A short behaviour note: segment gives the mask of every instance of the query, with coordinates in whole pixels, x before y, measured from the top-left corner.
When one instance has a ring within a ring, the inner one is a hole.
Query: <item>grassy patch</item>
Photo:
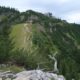
[[[22,67],[17,66],[15,65],[11,65],[13,66],[6,67],[2,67],[1,66],[0,71],[10,71],[16,73],[26,70]]]
[[[33,27],[29,24],[23,23],[21,24],[20,24],[12,26],[10,37],[12,40],[14,44],[15,42],[14,47],[17,49],[26,49],[24,50],[29,49],[29,45],[30,47],[32,43],[31,42],[32,32],[32,28],[30,27]]]

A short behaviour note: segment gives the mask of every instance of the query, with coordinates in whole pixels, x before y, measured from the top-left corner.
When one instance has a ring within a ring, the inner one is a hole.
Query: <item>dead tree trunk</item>
[[[57,67],[57,60],[54,56],[53,54],[53,56],[49,55],[49,58],[53,60],[54,60],[54,68],[53,72],[56,73],[60,72],[59,71]]]

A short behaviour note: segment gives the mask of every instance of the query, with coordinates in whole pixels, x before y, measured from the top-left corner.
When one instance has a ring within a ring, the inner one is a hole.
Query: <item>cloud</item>
[[[71,0],[0,0],[0,4],[5,5],[14,6],[14,7],[22,5],[21,6],[21,7],[25,6],[28,7],[26,6],[31,6],[31,7],[35,5],[35,6],[40,5],[45,5],[43,6],[48,5],[57,4],[55,5],[63,4],[70,1]]]
[[[60,5],[64,4],[68,2],[70,2],[70,0],[29,0],[25,1],[27,2],[31,5],[38,5],[36,4],[41,5],[45,5],[43,6],[48,5]]]
[[[62,19],[64,19],[71,23],[79,23],[80,25],[80,11],[71,11],[73,12],[69,12],[63,15],[62,14]]]
[[[57,4],[64,4],[70,1],[71,0],[55,0],[53,1]]]

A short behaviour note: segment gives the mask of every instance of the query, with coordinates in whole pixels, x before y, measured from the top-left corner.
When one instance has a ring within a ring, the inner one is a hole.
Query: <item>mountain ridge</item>
[[[15,64],[26,67],[28,69],[33,69],[37,67],[38,64],[41,67],[39,68],[44,68],[47,70],[53,70],[54,61],[53,63],[53,61],[49,59],[48,55],[52,55],[56,53],[57,51],[57,55],[54,57],[57,59],[58,63],[59,73],[63,74],[67,79],[68,80],[72,80],[70,79],[75,78],[75,80],[79,80],[80,68],[80,31],[80,25],[78,24],[73,23],[73,24],[67,22],[67,21],[55,18],[51,13],[44,14],[40,13],[30,10],[29,10],[25,12],[21,12],[17,11],[14,9],[7,8],[3,7],[0,7],[0,38],[0,48],[1,46],[0,52],[0,62],[2,63],[10,61],[14,64]],[[2,45],[3,45],[5,46],[2,47]]]

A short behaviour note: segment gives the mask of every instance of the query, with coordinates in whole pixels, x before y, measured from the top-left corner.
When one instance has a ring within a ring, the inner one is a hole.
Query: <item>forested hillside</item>
[[[34,69],[38,67],[38,66],[42,69],[49,71],[53,70],[53,67],[54,63],[49,57],[49,55],[55,55],[56,60],[57,58],[58,64],[59,74],[63,74],[67,79],[67,80],[71,80],[73,77],[75,80],[79,80],[80,78],[80,25],[75,23],[71,24],[67,22],[64,20],[59,19],[54,17],[51,13],[44,14],[40,13],[30,10],[29,10],[25,12],[20,12],[12,8],[10,8],[0,7],[0,64],[6,64],[4,63],[10,64],[8,63],[14,64],[19,66],[23,66],[27,69]]]

